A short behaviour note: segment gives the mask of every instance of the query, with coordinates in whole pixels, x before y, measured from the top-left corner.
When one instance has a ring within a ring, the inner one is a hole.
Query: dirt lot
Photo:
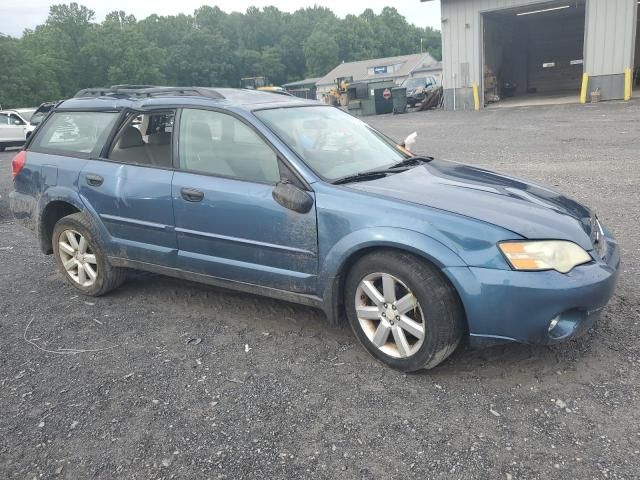
[[[7,210],[10,152],[0,155],[0,478],[252,478],[589,479],[640,478],[640,243],[640,103],[600,104],[595,107],[566,106],[487,111],[478,114],[431,112],[373,118],[370,123],[397,138],[418,130],[418,151],[496,169],[549,184],[596,208],[602,220],[615,232],[621,244],[624,264],[618,291],[600,323],[583,339],[554,348],[513,345],[479,351],[462,348],[438,369],[406,376],[381,366],[366,354],[346,327],[330,328],[317,310],[149,275],[135,274],[121,290],[100,299],[80,297],[60,279],[51,257],[41,255],[33,239],[14,225]],[[64,349],[108,349],[95,353],[61,354]],[[24,341],[28,339],[58,354],[47,353]]]

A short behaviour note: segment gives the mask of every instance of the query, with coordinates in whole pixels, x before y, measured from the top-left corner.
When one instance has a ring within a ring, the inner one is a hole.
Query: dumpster
[[[391,97],[391,85],[390,87],[374,88],[374,92],[375,114],[385,114],[393,112],[393,101]]]
[[[393,113],[396,114],[405,113],[407,108],[407,89],[404,87],[397,87],[391,89],[392,94],[393,108]]]

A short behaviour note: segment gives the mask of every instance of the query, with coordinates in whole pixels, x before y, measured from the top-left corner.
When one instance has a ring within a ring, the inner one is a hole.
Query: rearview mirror
[[[306,213],[310,211],[313,205],[313,199],[310,194],[292,184],[287,179],[283,179],[277,183],[272,193],[274,200],[284,207],[299,213]]]

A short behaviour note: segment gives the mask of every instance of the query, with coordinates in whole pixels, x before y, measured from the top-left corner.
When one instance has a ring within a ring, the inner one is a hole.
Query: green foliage
[[[82,88],[120,84],[147,84],[225,86],[239,87],[241,77],[266,76],[275,85],[307,77],[323,76],[341,62],[420,52],[421,37],[424,49],[437,59],[441,58],[440,32],[429,28],[423,29],[410,24],[393,7],[385,7],[378,16],[371,9],[340,19],[328,8],[316,6],[297,10],[293,13],[282,12],[275,7],[249,7],[245,13],[226,13],[215,6],[202,6],[191,15],[164,16],[152,15],[140,21],[122,11],[113,11],[100,23],[96,23],[94,11],[76,3],[52,5],[46,22],[33,30],[26,30],[20,39],[0,37],[0,103],[4,108],[34,106],[42,102],[69,97]]]

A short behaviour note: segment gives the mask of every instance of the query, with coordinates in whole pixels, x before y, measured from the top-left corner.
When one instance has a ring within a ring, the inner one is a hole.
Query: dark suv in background
[[[435,77],[431,76],[418,76],[412,77],[406,79],[401,86],[406,88],[407,100],[407,104],[411,109],[419,103],[423,102],[427,96],[427,94],[438,87]]]

